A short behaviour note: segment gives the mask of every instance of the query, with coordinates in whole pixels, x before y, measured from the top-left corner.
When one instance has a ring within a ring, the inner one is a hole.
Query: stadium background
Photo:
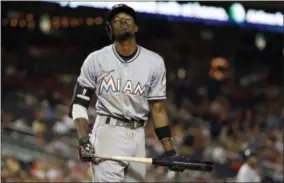
[[[284,117],[283,100],[284,65],[283,60],[283,26],[269,26],[271,18],[257,24],[250,24],[239,15],[242,9],[232,8],[232,2],[199,2],[198,5],[224,8],[229,16],[228,21],[218,21],[208,18],[186,18],[139,13],[138,17],[139,23],[138,43],[143,46],[164,56],[168,73],[168,94],[167,105],[176,145],[181,152],[194,159],[215,161],[217,170],[212,174],[195,172],[188,172],[171,179],[171,174],[161,167],[148,167],[148,181],[198,181],[202,182],[213,181],[232,181],[244,161],[242,155],[243,150],[248,147],[258,150],[260,164],[259,169],[262,177],[277,182],[283,179],[283,121]],[[36,2],[1,2],[1,41],[1,78],[1,140],[1,181],[63,181],[80,182],[92,180],[88,164],[80,163],[77,158],[76,135],[73,122],[66,116],[74,84],[79,73],[82,62],[89,52],[96,50],[110,43],[104,28],[103,22],[106,9],[91,7],[80,7],[72,8],[64,3]],[[250,9],[265,10],[268,14],[282,11],[280,2],[241,2],[246,11]],[[147,127],[147,155],[150,157],[160,155],[162,149],[153,132],[151,122]],[[91,119],[95,118],[96,114],[92,105],[89,110]],[[197,15],[202,15],[207,13],[200,8]],[[187,2],[179,2],[182,6]]]

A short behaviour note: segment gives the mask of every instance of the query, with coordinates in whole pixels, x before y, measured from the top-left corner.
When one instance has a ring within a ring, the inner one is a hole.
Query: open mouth
[[[125,27],[120,27],[121,30],[128,30],[130,28],[127,26],[123,26]]]
[[[130,27],[127,25],[121,25],[120,28],[122,30],[128,30]]]
[[[129,28],[121,28],[120,31],[122,33],[126,33],[130,32]]]

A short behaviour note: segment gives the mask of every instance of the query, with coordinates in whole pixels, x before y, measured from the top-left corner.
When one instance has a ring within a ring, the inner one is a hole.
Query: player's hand
[[[95,153],[95,152],[94,148],[90,142],[89,136],[86,136],[79,139],[79,146],[80,144],[79,151],[79,156],[81,161],[86,162],[91,162],[95,161],[95,158],[93,157]]]
[[[170,160],[171,161],[186,161],[186,157],[182,156],[183,155],[178,154],[174,151],[167,151],[169,152],[165,152],[165,155],[164,153],[163,158],[166,158]],[[178,172],[182,172],[186,169],[183,166],[175,165],[171,166],[169,166],[168,169],[172,171]]]

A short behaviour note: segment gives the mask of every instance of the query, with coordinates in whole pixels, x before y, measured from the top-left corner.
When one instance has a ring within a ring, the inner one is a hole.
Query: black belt
[[[111,118],[116,119],[115,125],[117,126],[124,127],[132,129],[135,129],[140,127],[144,127],[144,126],[146,122],[145,120],[129,120],[125,118],[124,119],[116,117],[110,116],[102,115],[100,116],[104,116],[108,117],[106,119],[106,124],[110,124]]]

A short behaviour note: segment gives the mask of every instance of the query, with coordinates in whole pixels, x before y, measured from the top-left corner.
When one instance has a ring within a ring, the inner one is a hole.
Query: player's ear
[[[135,26],[135,32],[138,32],[139,27],[136,25]]]

